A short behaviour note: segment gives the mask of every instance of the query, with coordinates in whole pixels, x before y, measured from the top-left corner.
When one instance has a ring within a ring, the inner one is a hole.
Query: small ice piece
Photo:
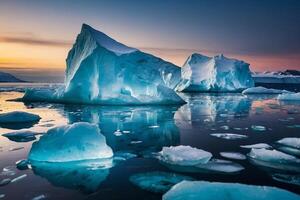
[[[193,180],[193,178],[186,176],[181,175],[179,174],[163,172],[155,171],[156,172],[151,172],[135,174],[131,176],[129,180],[135,185],[144,190],[145,190],[156,193],[164,193],[168,191],[171,187],[180,182],[184,180]]]
[[[280,94],[277,98],[278,100],[283,101],[300,101],[300,92],[298,93],[292,93]]]
[[[299,174],[295,175],[287,174],[273,174],[272,177],[274,180],[285,183],[296,185],[300,186],[300,176]]]
[[[265,143],[256,143],[258,144],[247,145],[243,145],[239,146],[242,148],[253,149],[251,148],[256,149],[270,149],[273,147]]]
[[[25,170],[28,169],[28,161],[24,159],[22,160],[20,160],[16,162],[16,165],[17,169],[21,170]]]
[[[117,158],[121,158],[125,160],[126,160],[137,157],[137,155],[133,153],[129,152],[121,151],[117,152],[115,152],[114,155],[114,159]]]
[[[30,151],[28,159],[36,161],[55,162],[64,162],[84,160],[95,159],[99,159],[110,158],[113,156],[113,152],[111,148],[106,144],[106,138],[100,132],[99,128],[95,125],[89,123],[83,122],[79,122],[71,125],[62,126],[53,128],[47,131],[47,133],[42,136],[39,141],[33,143],[32,147]]]
[[[185,146],[181,145],[179,146],[163,147],[162,151],[159,153],[160,155],[159,159],[164,162],[171,164],[186,166],[191,166],[203,163],[206,163],[211,159],[212,155],[210,152],[205,151],[201,149],[194,148],[190,146]]]
[[[3,186],[4,186],[10,183],[11,181],[11,179],[7,178],[3,179],[0,181],[0,187]]]
[[[22,174],[24,175],[21,175],[11,180],[11,183],[17,182],[27,177],[27,174]]]
[[[209,173],[215,173],[228,174],[237,173],[245,169],[244,168],[242,165],[231,161],[218,159],[213,159],[208,162],[204,164],[202,164],[196,165],[197,168],[203,171],[205,171]]]
[[[14,112],[4,113],[0,114],[0,124],[13,123],[21,123],[32,122],[36,122],[40,120],[41,119],[39,115],[34,114],[20,111],[12,111]]]
[[[5,197],[5,194],[0,194],[0,199]]]
[[[290,125],[286,127],[288,128],[300,128],[300,124],[295,124],[297,125]]]
[[[260,87],[255,87],[249,88],[243,91],[242,94],[246,95],[249,94],[277,94],[288,93],[292,93],[290,92],[285,90],[271,89],[259,86]]]
[[[257,131],[265,131],[266,129],[266,127],[265,126],[257,125],[252,125],[251,128],[252,130]]]
[[[149,128],[159,128],[159,126],[157,125],[151,125],[153,126],[149,126]]]
[[[139,144],[143,142],[141,141],[132,141],[129,143],[134,144]]]
[[[220,200],[218,199],[227,200],[264,200],[268,199],[277,200],[299,200],[300,196],[289,191],[277,188],[276,187],[262,186],[247,185],[238,183],[223,183],[217,182],[195,181],[182,181],[171,188],[168,192],[163,195],[162,200],[203,200]]]
[[[42,195],[37,196],[31,199],[34,200],[39,200],[46,199],[46,197],[43,193]]]
[[[1,173],[0,174],[0,175],[7,176],[13,176],[16,174],[15,170],[15,166],[6,166],[8,167],[4,167]]]
[[[288,138],[284,138],[280,140],[277,141],[277,143],[288,146],[298,149],[300,149],[300,138],[292,137]]]
[[[1,135],[8,138],[9,140],[17,142],[27,142],[32,141],[36,139],[35,135],[39,134],[37,133],[32,131],[26,130],[21,130],[17,131],[11,132]]]
[[[245,160],[246,158],[246,156],[240,153],[236,152],[220,152],[220,155],[223,157],[231,159],[241,160]]]
[[[227,130],[229,130],[229,126],[225,125],[223,126],[221,126],[220,129]]]
[[[116,130],[114,133],[115,136],[122,136],[122,132],[120,130]]]
[[[212,133],[214,134],[210,134],[210,135],[215,137],[229,140],[244,139],[248,137],[249,136],[239,134],[227,133]]]

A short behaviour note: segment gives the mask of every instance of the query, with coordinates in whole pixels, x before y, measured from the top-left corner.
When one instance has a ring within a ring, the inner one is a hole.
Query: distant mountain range
[[[275,75],[282,76],[300,76],[300,71],[296,70],[287,70],[283,71],[267,71],[260,73],[254,73],[255,76],[255,74],[260,75],[273,75],[277,76]]]
[[[27,82],[23,80],[22,80],[18,78],[17,78],[11,74],[4,72],[0,72],[0,82]]]

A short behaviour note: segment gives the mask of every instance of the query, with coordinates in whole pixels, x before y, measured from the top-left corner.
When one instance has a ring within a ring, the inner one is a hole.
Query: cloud
[[[69,47],[73,44],[72,43],[71,41],[57,40],[50,40],[33,37],[24,37],[12,36],[14,37],[8,36],[0,36],[0,42],[9,43],[17,43],[31,45],[39,45],[46,46],[63,47]]]

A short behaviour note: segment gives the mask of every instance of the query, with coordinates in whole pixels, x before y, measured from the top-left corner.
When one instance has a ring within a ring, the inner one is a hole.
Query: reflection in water
[[[200,94],[182,94],[183,98],[189,103],[183,106],[175,113],[177,121],[183,121],[188,122],[188,124],[198,123],[202,121],[207,122],[217,122],[222,120],[225,118],[238,118],[245,117],[248,115],[251,108],[251,101],[244,96],[239,94],[218,94],[214,95]]]
[[[83,121],[98,124],[102,134],[106,136],[107,144],[115,151],[113,152],[120,151],[129,150],[137,154],[147,154],[147,153],[160,151],[163,146],[179,145],[180,137],[179,131],[174,122],[174,114],[178,107],[161,107],[157,106],[151,107],[112,107],[82,106],[79,108],[75,106],[66,106],[65,111],[68,115],[70,123],[73,123],[79,121]]]
[[[47,179],[53,185],[58,187],[62,187],[70,189],[75,189],[87,193],[95,192],[98,188],[101,183],[106,179],[109,174],[109,168],[113,166],[113,161],[110,157],[109,159],[95,160],[86,161],[66,162],[61,163],[59,162],[31,162],[33,172],[37,175]]]

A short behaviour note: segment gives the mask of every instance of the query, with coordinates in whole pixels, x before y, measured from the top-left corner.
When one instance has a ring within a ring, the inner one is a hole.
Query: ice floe
[[[21,111],[12,111],[14,112],[2,113],[0,115],[0,126],[4,128],[17,129],[25,128],[29,128],[39,121],[41,119],[39,115],[34,114]]]
[[[300,92],[298,93],[294,93],[280,94],[277,98],[278,100],[285,101],[300,101]]]
[[[210,135],[215,137],[229,140],[244,139],[248,137],[249,136],[239,134],[227,133],[212,133],[214,134],[210,134]]]
[[[239,199],[248,200],[264,200],[268,199],[277,200],[299,200],[300,196],[288,191],[281,189],[273,187],[248,185],[236,183],[222,183],[216,182],[194,181],[182,181],[171,188],[168,192],[164,194],[162,199],[165,200],[215,200],[219,199],[226,200],[241,200]]]
[[[199,149],[188,146],[183,146],[181,145],[179,146],[163,147],[162,151],[160,153],[160,159],[164,162],[166,162],[170,164],[173,164],[185,166],[191,166],[196,165],[202,163],[207,163],[213,155],[209,152]]]
[[[272,89],[259,86],[260,87],[255,87],[249,88],[243,91],[242,94],[246,94],[244,95],[251,94],[278,94],[287,93],[291,93],[291,92],[284,90]]]
[[[266,127],[265,126],[257,125],[252,125],[251,128],[252,130],[257,131],[266,131]]]
[[[4,134],[2,134],[2,136],[7,137],[9,140],[17,142],[27,142],[32,141],[36,139],[36,135],[39,134],[39,133],[27,130],[19,130],[17,131],[11,132]]]
[[[298,173],[297,175],[291,174],[282,174],[274,173],[276,174],[272,174],[272,178],[277,181],[290,184],[296,185],[300,186],[300,176]]]
[[[273,147],[265,143],[256,143],[258,144],[247,145],[243,145],[239,146],[242,148],[253,149],[251,148],[256,149],[270,149]]]
[[[231,159],[241,160],[245,160],[246,158],[246,156],[240,153],[236,152],[220,152],[220,155],[223,157]]]

